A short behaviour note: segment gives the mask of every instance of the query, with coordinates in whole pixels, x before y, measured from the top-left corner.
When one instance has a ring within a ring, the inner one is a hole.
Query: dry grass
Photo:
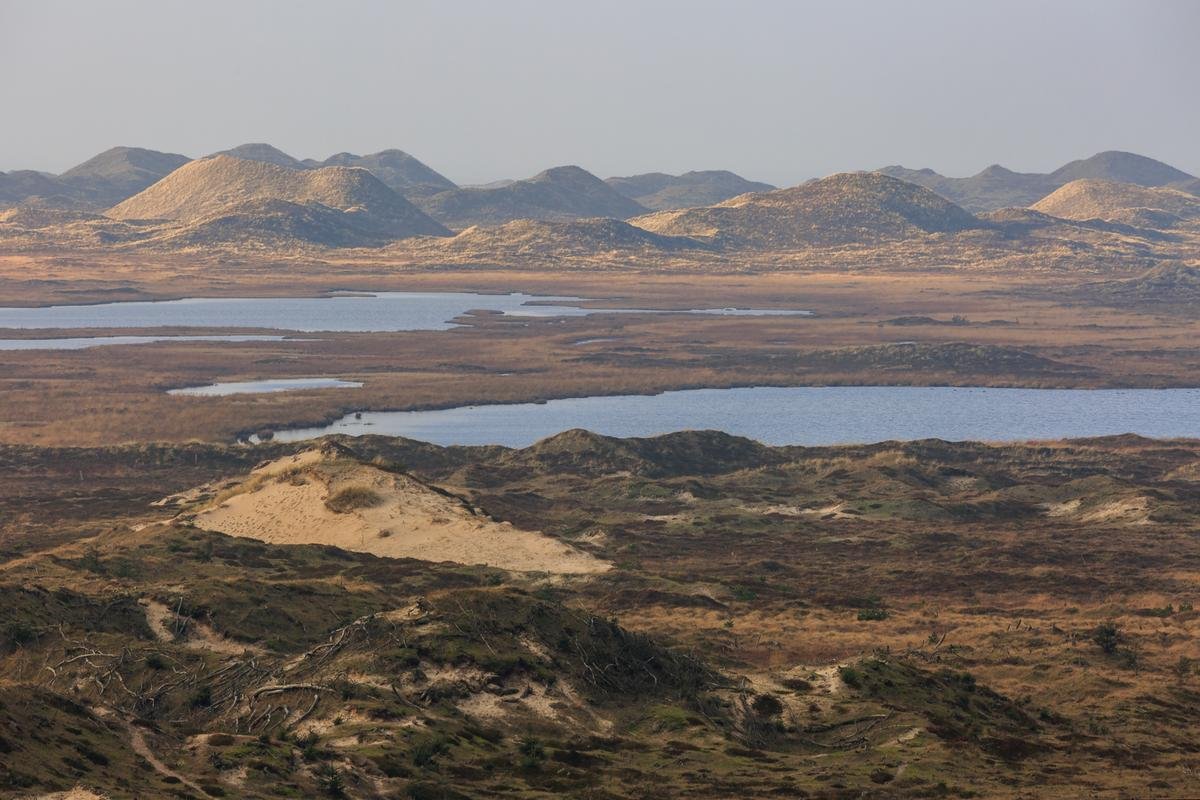
[[[324,502],[325,507],[336,513],[343,514],[355,510],[375,507],[383,503],[383,497],[375,490],[366,486],[346,486],[335,491]]]
[[[485,317],[452,331],[379,334],[326,334],[320,341],[164,344],[67,352],[1,352],[0,442],[93,445],[125,441],[229,440],[241,432],[324,422],[351,410],[423,408],[485,402],[519,402],[602,393],[642,393],[697,386],[849,384],[1080,386],[1197,385],[1200,368],[1192,354],[1200,323],[1185,318],[1066,305],[1055,299],[1018,299],[998,293],[1005,283],[940,275],[868,278],[842,275],[711,277],[702,280],[657,276],[570,280],[560,275],[462,274],[378,278],[377,288],[507,290],[607,297],[609,304],[690,307],[773,305],[815,309],[819,317],[701,318],[632,315],[533,320]],[[839,349],[883,346],[910,340],[933,348],[955,342],[1016,350],[1093,371],[1023,372],[982,363],[971,369],[949,369],[929,360],[901,369],[875,365],[860,352],[843,363],[835,356]],[[363,389],[286,392],[273,395],[190,398],[164,395],[167,386],[253,378],[280,378],[332,374],[364,380]],[[1020,325],[880,325],[885,320],[916,314],[946,320],[957,313],[976,323],[1005,318]],[[272,293],[284,289],[265,280],[236,290]],[[173,286],[179,293],[206,292],[186,283]],[[578,346],[574,342],[596,338],[617,340]]]

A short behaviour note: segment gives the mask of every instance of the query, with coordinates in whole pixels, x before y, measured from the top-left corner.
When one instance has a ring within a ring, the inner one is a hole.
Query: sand
[[[258,467],[244,483],[197,512],[193,522],[200,528],[276,544],[319,544],[386,557],[487,565],[515,571],[584,574],[606,571],[611,564],[539,532],[521,530],[477,512],[461,500],[437,490],[405,474],[386,471],[366,464],[312,450]],[[325,500],[345,487],[367,488],[380,498],[376,504],[339,513],[326,507]]]

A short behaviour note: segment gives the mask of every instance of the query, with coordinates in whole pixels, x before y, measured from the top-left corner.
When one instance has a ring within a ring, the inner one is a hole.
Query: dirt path
[[[237,642],[228,639],[204,623],[188,618],[183,639],[178,637],[174,631],[178,618],[167,605],[149,598],[143,598],[138,601],[144,607],[147,624],[158,641],[166,643],[174,643],[193,650],[203,650],[228,655],[242,655],[248,651],[258,653],[265,652],[256,645]]]
[[[154,770],[165,777],[173,778],[202,796],[209,796],[201,787],[184,776],[174,771],[155,756],[148,744],[143,733],[135,727],[127,724],[126,726],[130,734],[130,740],[132,749],[149,763]]]

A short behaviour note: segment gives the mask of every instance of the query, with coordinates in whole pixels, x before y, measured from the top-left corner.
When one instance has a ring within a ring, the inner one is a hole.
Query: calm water
[[[0,339],[0,350],[73,350],[115,345],[132,345],[159,342],[211,341],[231,342],[280,341],[286,337],[279,335],[244,335],[146,336],[120,335],[113,336],[37,339]]]
[[[187,387],[169,390],[167,394],[190,396],[224,396],[236,394],[269,393],[310,389],[345,388],[360,388],[363,384],[358,382],[327,378],[303,378],[299,379],[281,379],[238,382],[223,382],[203,386]]]
[[[476,406],[424,412],[364,412],[358,420],[352,414],[326,427],[276,432],[276,440],[295,441],[332,433],[397,435],[444,445],[498,444],[519,447],[570,428],[584,428],[612,436],[641,437],[686,429],[715,429],[773,444],[817,445],[934,438],[953,440],[1007,440],[1046,439],[1132,433],[1155,437],[1200,437],[1200,389],[1139,390],[1050,390],[930,387],[814,387],[792,388],[759,387],[678,391],[652,396],[619,396],[556,400],[543,404]]]
[[[143,301],[28,308],[0,308],[0,328],[126,328],[179,326],[186,327],[246,327],[309,331],[379,332],[413,330],[443,330],[457,326],[452,321],[471,310],[483,310],[510,315],[537,317],[580,316],[596,313],[631,313],[640,309],[584,309],[577,305],[583,298],[534,296],[520,293],[490,294],[439,292],[383,292],[363,295],[336,295],[312,298],[192,298],[170,301],[147,302]],[[679,312],[730,315],[809,315],[807,311],[780,309],[695,309]]]

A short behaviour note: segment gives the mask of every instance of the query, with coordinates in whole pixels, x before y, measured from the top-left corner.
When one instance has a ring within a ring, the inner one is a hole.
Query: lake
[[[590,309],[577,306],[584,298],[539,296],[520,293],[486,294],[460,292],[383,292],[366,294],[339,294],[307,298],[190,298],[167,301],[138,301],[22,308],[0,306],[0,328],[142,328],[146,327],[265,328],[301,331],[380,332],[416,330],[443,330],[459,326],[453,321],[473,309],[514,316],[537,317],[583,316],[598,313],[678,313],[747,316],[804,316],[812,313],[805,310],[729,308],[691,309],[669,312],[630,308]]]
[[[168,390],[168,394],[174,395],[206,397],[242,394],[271,393],[311,389],[346,388],[360,388],[363,384],[359,382],[328,378],[296,378],[292,379],[275,379],[235,382],[221,382],[203,386],[185,387]]]
[[[418,412],[363,412],[360,419],[353,413],[325,427],[276,431],[276,441],[297,441],[332,433],[402,436],[443,445],[498,444],[519,448],[569,428],[582,428],[618,437],[643,437],[687,429],[715,429],[773,444],[822,445],[930,438],[990,441],[1063,438],[1135,433],[1153,437],[1200,437],[1200,389],[1065,390],[929,387],[756,387],[675,391],[649,396],[635,395],[554,400],[541,404],[486,405]]]
[[[104,346],[145,344],[159,342],[233,342],[282,341],[285,337],[281,335],[172,335],[150,336],[118,335],[112,336],[51,338],[47,339],[0,339],[0,351],[9,350],[73,350]]]

